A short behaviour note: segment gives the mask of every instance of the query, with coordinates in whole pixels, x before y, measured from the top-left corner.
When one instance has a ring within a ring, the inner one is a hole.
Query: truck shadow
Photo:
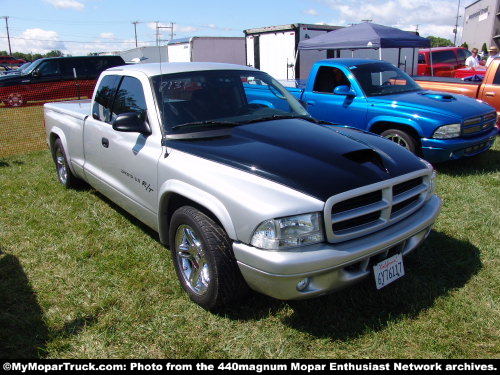
[[[329,295],[309,300],[281,302],[272,300],[263,296],[255,295],[235,309],[223,313],[233,319],[256,320],[275,313],[286,307],[292,308],[292,313],[281,319],[283,324],[316,337],[338,340],[348,340],[362,335],[368,331],[378,331],[402,317],[416,318],[421,312],[433,306],[436,299],[464,286],[470,278],[482,268],[479,249],[468,242],[455,239],[439,232],[432,232],[428,240],[413,253],[405,258],[406,275],[401,279],[379,291],[376,290],[374,281],[369,277],[359,284]]]
[[[17,257],[13,255],[3,253],[0,248],[0,359],[25,358],[43,358],[46,354],[46,345],[49,339],[60,338],[66,338],[79,333],[87,326],[97,323],[97,315],[80,316],[67,322],[59,329],[50,330],[45,323],[44,313],[38,302],[37,296]]]
[[[434,166],[438,173],[442,173],[451,176],[460,176],[477,175],[486,173],[499,172],[500,170],[500,151],[491,149],[484,153],[476,156],[475,156],[454,161],[450,161],[436,164]]]
[[[38,303],[36,294],[33,290],[27,277],[19,261],[15,256],[8,254],[0,254],[0,358],[29,358],[38,357],[43,350],[44,345],[48,338],[48,330],[44,321],[43,312]]]

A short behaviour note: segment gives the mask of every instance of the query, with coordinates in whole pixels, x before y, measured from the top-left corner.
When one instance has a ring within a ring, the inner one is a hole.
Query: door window
[[[432,62],[433,64],[442,63],[451,64],[455,64],[457,63],[456,56],[453,50],[444,50],[446,51],[442,51],[432,52]]]
[[[324,93],[328,93],[332,94],[335,88],[339,86],[345,85],[350,87],[350,83],[346,76],[339,68],[330,67],[324,66],[319,68],[316,78],[313,91],[318,92]]]
[[[111,116],[111,123],[119,115],[123,113],[128,113],[132,112],[140,114],[141,116],[145,116],[147,107],[146,105],[144,93],[141,82],[137,78],[125,76],[122,81],[116,93],[113,103],[113,108]]]
[[[48,61],[42,62],[38,68],[41,77],[51,77],[58,76],[61,74],[59,61],[55,60],[50,60]]]
[[[110,123],[111,121],[111,108],[115,95],[117,86],[121,76],[113,75],[106,75],[101,81],[97,90],[92,110],[92,115],[94,119],[105,122]]]

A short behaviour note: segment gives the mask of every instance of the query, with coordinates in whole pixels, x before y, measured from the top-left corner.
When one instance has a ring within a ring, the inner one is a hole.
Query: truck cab
[[[357,128],[379,134],[391,140],[432,162],[437,162],[457,159],[478,154],[487,150],[492,146],[496,135],[496,111],[485,103],[461,96],[424,90],[407,74],[389,63],[377,60],[349,59],[331,59],[316,62],[303,89],[295,87],[289,88],[290,93],[301,101],[312,116],[318,119]]]

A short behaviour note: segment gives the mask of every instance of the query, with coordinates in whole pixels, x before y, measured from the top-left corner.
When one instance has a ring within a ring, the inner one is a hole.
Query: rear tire
[[[233,254],[231,242],[223,228],[203,213],[190,206],[184,206],[173,212],[169,232],[171,254],[178,278],[183,288],[192,300],[205,309],[213,311],[229,305],[246,294],[249,289],[241,274]]]
[[[410,151],[415,154],[417,146],[417,142],[414,137],[402,130],[398,129],[387,129],[380,134],[381,136],[394,142]]]
[[[59,182],[66,188],[75,188],[80,186],[81,182],[71,171],[68,164],[65,151],[61,141],[58,137],[54,142],[52,154],[53,154],[53,159],[56,167],[56,171]]]

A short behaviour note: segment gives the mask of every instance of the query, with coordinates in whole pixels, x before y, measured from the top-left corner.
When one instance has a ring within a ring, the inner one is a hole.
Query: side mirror
[[[349,86],[345,85],[336,86],[333,93],[336,95],[342,95],[346,96],[355,97],[356,95],[355,91],[350,88]]]
[[[146,116],[145,112],[143,113],[129,112],[127,113],[123,113],[117,116],[117,118],[113,121],[112,126],[114,130],[124,132],[135,132],[147,135],[151,135],[151,130],[149,126],[145,120]]]
[[[32,71],[32,75],[34,78],[38,78],[41,77],[41,74],[39,70],[37,69],[36,69]]]

